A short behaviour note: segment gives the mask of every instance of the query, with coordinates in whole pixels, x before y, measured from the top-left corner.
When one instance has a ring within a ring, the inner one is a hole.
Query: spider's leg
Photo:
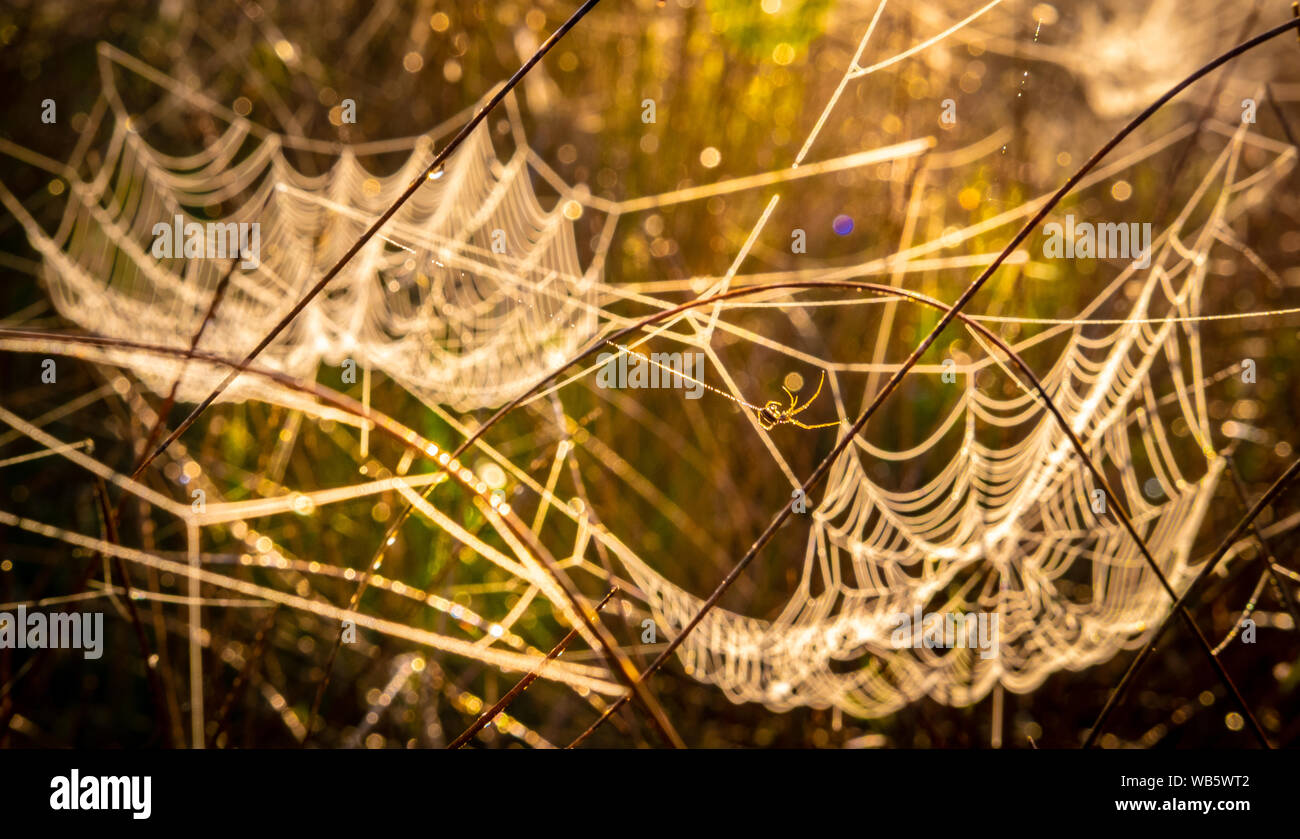
[[[812,397],[805,402],[804,405],[796,410],[792,409],[789,413],[790,417],[808,408],[819,395],[824,383],[825,373],[826,372],[822,371],[818,386]]]
[[[841,423],[837,420],[832,422],[811,425],[805,424],[797,420],[787,418],[786,421],[803,429],[808,430],[837,426]]]
[[[786,410],[786,414],[789,415],[795,412],[795,409],[798,402],[797,397],[788,389],[782,386],[782,390],[787,396],[789,400],[789,406]]]

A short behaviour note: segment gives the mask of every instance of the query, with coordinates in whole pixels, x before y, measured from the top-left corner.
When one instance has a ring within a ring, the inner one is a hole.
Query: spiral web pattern
[[[985,356],[952,365],[920,364],[917,376],[955,375],[951,404],[908,450],[887,450],[861,437],[834,467],[821,497],[809,500],[813,520],[798,584],[777,620],[767,621],[715,608],[678,651],[685,671],[741,700],[773,708],[832,707],[863,718],[888,714],[924,696],[951,705],[971,705],[997,685],[1026,693],[1059,669],[1085,669],[1143,641],[1169,608],[1168,599],[1119,522],[1093,506],[1096,488],[1063,432],[1013,366],[976,336]],[[477,132],[265,353],[258,365],[302,380],[349,357],[394,379],[455,428],[471,430],[453,411],[498,406],[525,390],[588,342],[627,323],[628,301],[658,309],[673,305],[668,295],[602,282],[605,238],[587,268],[580,265],[571,220],[585,212],[604,213],[608,228],[639,210],[915,156],[930,147],[919,142],[614,205],[563,184],[528,147],[516,120],[511,121],[515,151],[502,160],[486,130]],[[189,157],[167,156],[144,141],[104,76],[110,138],[90,177],[74,180],[61,227],[43,232],[5,190],[6,205],[24,223],[58,313],[93,334],[184,351],[203,326],[199,348],[232,359],[249,350],[423,168],[435,140],[412,139],[407,162],[389,177],[369,174],[346,148],[326,174],[309,178],[284,162],[280,139],[236,120],[212,144]],[[1014,350],[1062,346],[1042,380],[1093,458],[1108,473],[1170,583],[1180,592],[1198,569],[1190,550],[1224,464],[1212,446],[1205,390],[1239,370],[1202,370],[1198,326],[1207,262],[1219,247],[1241,248],[1229,229],[1294,163],[1294,149],[1232,126],[1217,126],[1224,147],[1190,203],[1155,239],[1150,267],[1127,266],[1074,320],[977,317],[1026,327]],[[471,470],[394,417],[376,422],[448,468],[449,479],[482,505],[508,553],[469,532],[417,492],[443,476],[398,473],[340,488],[297,487],[272,497],[226,502],[202,465],[179,445],[170,455],[212,500],[204,513],[150,491],[7,409],[0,418],[23,435],[183,521],[191,546],[185,563],[0,512],[4,523],[189,579],[192,648],[207,644],[198,618],[198,584],[364,628],[513,673],[540,666],[541,650],[513,628],[520,613],[488,615],[381,574],[370,584],[453,617],[479,637],[472,641],[242,580],[201,557],[201,529],[224,524],[249,547],[239,562],[296,574],[356,579],[355,571],[293,556],[251,522],[317,510],[334,503],[395,491],[422,517],[565,612],[560,593],[532,554],[500,525],[512,512],[487,474]],[[573,544],[552,546],[581,570],[611,579],[592,559],[598,542],[633,583],[625,616],[648,614],[671,636],[698,612],[702,601],[656,571],[654,561],[556,495],[555,476],[574,444],[560,444],[549,485],[539,481],[514,457],[480,442],[475,449],[538,507],[534,531],[548,511],[572,524]],[[233,270],[221,304],[204,328],[208,308],[229,266],[217,260],[153,260],[148,251],[157,220],[238,197],[239,209],[215,221],[261,223],[261,266]],[[226,369],[149,350],[9,337],[0,343],[8,351],[76,354],[127,371],[161,396],[178,380],[180,401],[197,401],[220,381]],[[997,654],[890,643],[894,614],[988,612],[1001,618]],[[749,302],[724,302],[659,323],[653,332],[708,355],[720,389],[746,399],[713,347],[718,335],[760,343],[728,317]],[[1017,222],[1038,207],[1037,198],[986,222],[894,254],[889,260],[816,271],[824,280],[886,272],[929,257],[945,268],[967,269],[981,258],[935,256],[985,230]],[[245,374],[222,397],[228,401],[265,400],[371,431],[374,425],[267,376]],[[822,366],[842,429],[856,415],[841,375],[889,375],[898,365],[809,357],[808,350],[762,338],[764,348]],[[542,666],[542,676],[589,696],[620,691],[605,667],[560,660]],[[806,272],[744,273],[741,254],[725,277],[691,277],[677,285],[704,295],[752,283],[804,278]],[[935,466],[915,489],[896,490],[872,476],[871,465],[919,460]],[[1189,133],[1184,125],[1094,175],[1085,187],[1166,148]],[[961,153],[932,156],[933,168],[964,166],[997,148],[997,136]],[[403,656],[394,666],[383,708],[424,660]],[[124,375],[109,384],[142,417],[155,416]],[[974,384],[981,370],[1007,378],[1015,393],[1004,397]],[[302,724],[273,687],[265,696],[301,740]],[[591,386],[590,366],[537,399]],[[533,190],[530,169],[559,193],[547,210]],[[546,740],[507,716],[504,730],[535,746]],[[797,309],[798,295],[774,291],[761,302]],[[1268,158],[1247,174],[1241,157],[1248,146]],[[843,306],[897,305],[853,295]],[[493,252],[492,231],[504,231],[507,253]],[[772,201],[745,246],[748,250],[773,209]],[[242,654],[227,648],[221,658],[236,667]],[[845,79],[867,74],[855,61]]]

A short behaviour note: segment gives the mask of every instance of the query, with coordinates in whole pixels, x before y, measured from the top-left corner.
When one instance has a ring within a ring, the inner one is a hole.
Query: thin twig
[[[254,638],[252,651],[246,659],[243,666],[233,682],[219,709],[214,730],[208,741],[209,747],[215,747],[226,726],[231,709],[239,691],[250,677],[254,667],[264,652],[266,642],[274,625],[280,607],[277,603],[272,609]]]
[[[542,669],[551,661],[560,655],[579,633],[575,626],[548,652],[546,656],[509,691],[498,701],[480,715],[473,724],[447,746],[447,750],[455,750],[464,746],[481,730],[489,724],[540,675]],[[595,610],[599,612],[619,590],[615,585],[596,606]]]
[[[1300,475],[1300,459],[1297,459],[1275,483],[1265,493],[1238,523],[1223,541],[1179,600],[1178,606],[1184,608],[1201,583],[1213,570],[1236,541],[1242,537],[1258,515]],[[1112,691],[1100,714],[1085,739],[1083,749],[1093,745],[1102,732],[1110,717],[1140,669],[1152,652],[1174,617],[1181,610],[1177,608],[1168,615],[1132,662],[1119,683]]]
[[[1266,535],[1252,522],[1249,529],[1251,535],[1257,542],[1266,575],[1273,584],[1276,595],[1292,617],[1293,629],[1300,630],[1300,613],[1292,596],[1288,585],[1280,578],[1275,569],[1276,555]],[[1249,503],[1246,487],[1231,456],[1227,456],[1225,460],[1234,490],[1243,509],[1249,510]]]
[[[145,462],[147,454],[156,441],[158,436],[165,428],[166,418],[175,403],[179,387],[187,371],[189,360],[188,357],[182,365],[172,385],[166,398],[158,410],[155,421],[140,451],[140,458],[137,462],[134,472],[138,474]],[[190,345],[191,350],[197,349],[203,334],[215,315],[216,311],[223,299],[228,285],[235,271],[237,260],[232,260],[229,269],[219,280],[204,318],[192,337]],[[116,512],[120,517],[121,505]]]
[[[153,654],[135,604],[129,572],[124,560],[119,556],[114,558],[118,573],[122,579],[123,598],[141,653],[142,661],[153,695],[155,710],[158,715],[158,724],[165,745],[172,748],[170,716],[158,672],[153,663]],[[96,476],[95,487],[107,539],[111,544],[120,545],[114,512],[111,507],[106,485],[101,477]],[[165,639],[160,639],[160,643],[165,643]]]

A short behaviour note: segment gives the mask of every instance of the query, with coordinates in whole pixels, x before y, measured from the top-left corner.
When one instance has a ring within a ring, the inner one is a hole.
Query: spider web
[[[970,705],[997,684],[1026,693],[1060,668],[1082,669],[1139,643],[1168,610],[1167,599],[1119,522],[1096,512],[1091,502],[1099,492],[1064,434],[1028,386],[1009,399],[973,385],[977,371],[991,365],[1017,380],[996,349],[987,346],[989,358],[956,367],[960,393],[948,411],[919,432],[925,442],[906,450],[889,450],[862,439],[836,464],[815,510],[798,589],[778,619],[768,623],[714,609],[681,649],[687,672],[717,684],[738,701],[762,701],[775,708],[834,706],[860,716],[883,716],[924,695],[948,704]],[[1067,334],[1066,347],[1042,380],[1097,464],[1122,476],[1121,497],[1173,587],[1179,591],[1199,569],[1188,555],[1224,464],[1212,447],[1196,321],[1207,262],[1227,222],[1250,203],[1234,174],[1244,132],[1237,133],[1202,186],[1215,209],[1196,229],[1185,229],[1187,211],[1158,237],[1151,268],[1126,267],[1074,322],[1054,325],[1012,347],[1019,352],[1055,334]],[[929,649],[915,623],[902,651],[890,640],[899,615],[918,610],[924,613],[994,612],[1001,618],[998,654],[987,659],[970,650]],[[628,561],[629,572],[649,595],[657,616],[671,627],[685,626],[703,604],[645,567]],[[944,466],[916,489],[889,490],[867,474],[871,462],[908,462],[936,449],[950,453]],[[1101,328],[1084,323],[1118,297],[1128,315]],[[1168,427],[1181,419],[1200,451],[1188,461]],[[852,414],[840,400],[837,410],[846,423]],[[1171,382],[1168,392],[1157,392],[1156,381]]]

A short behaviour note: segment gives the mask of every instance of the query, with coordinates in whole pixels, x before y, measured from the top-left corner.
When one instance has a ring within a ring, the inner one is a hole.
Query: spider
[[[784,407],[775,400],[767,402],[765,406],[758,411],[758,420],[761,427],[765,430],[769,430],[778,425],[791,424],[806,430],[835,426],[840,423],[836,421],[820,424],[808,425],[793,418],[808,408],[820,393],[824,380],[825,375],[823,371],[817,388],[812,397],[800,407],[797,397],[784,387],[782,389],[790,400],[789,407]]]

